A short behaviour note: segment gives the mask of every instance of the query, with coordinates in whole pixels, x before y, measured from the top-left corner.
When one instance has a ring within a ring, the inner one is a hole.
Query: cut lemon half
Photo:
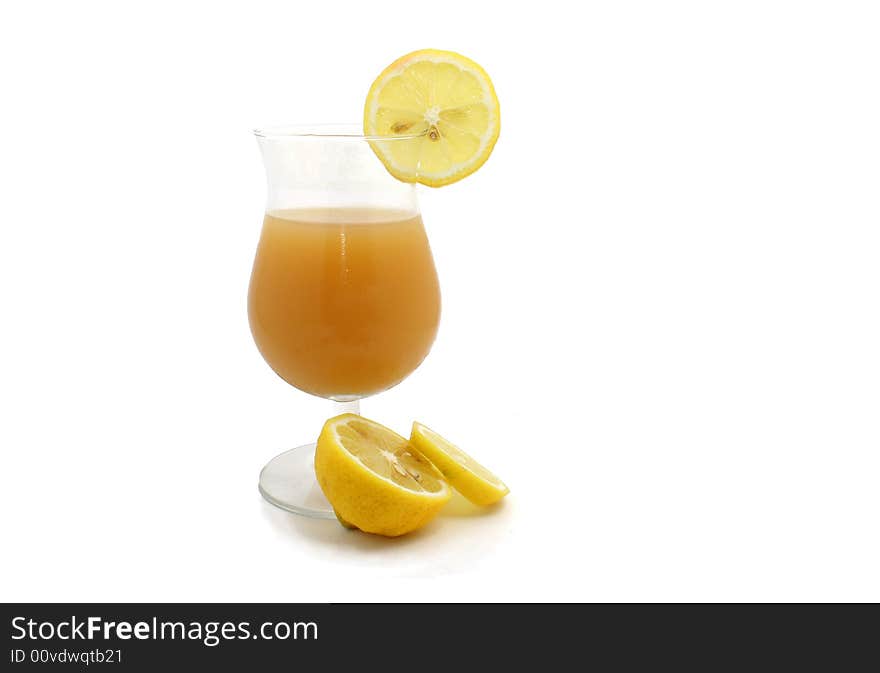
[[[391,174],[400,180],[438,187],[458,181],[480,168],[490,155],[500,132],[500,107],[493,85],[488,75],[477,63],[455,52],[427,49],[413,52],[402,57],[386,68],[373,83],[366,98],[364,114],[364,133],[368,136],[418,136],[407,140],[371,141],[372,148]]]
[[[410,442],[439,469],[452,486],[474,504],[485,506],[497,502],[509,492],[508,487],[495,475],[453,444],[422,424],[414,422]]]
[[[404,438],[384,426],[355,414],[345,414],[326,420],[316,445],[315,472],[321,489],[333,507],[340,522],[347,527],[356,527],[366,532],[389,536],[399,536],[422,527],[434,517],[451,496],[451,490],[439,471]]]

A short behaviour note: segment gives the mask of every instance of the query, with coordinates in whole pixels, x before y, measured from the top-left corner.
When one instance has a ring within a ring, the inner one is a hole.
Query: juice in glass
[[[440,311],[439,285],[428,240],[419,214],[389,209],[351,207],[277,210],[266,213],[251,278],[248,302],[249,320],[254,339],[265,360],[282,379],[307,393],[338,400],[356,399],[387,389],[408,376],[427,355],[437,333]]]

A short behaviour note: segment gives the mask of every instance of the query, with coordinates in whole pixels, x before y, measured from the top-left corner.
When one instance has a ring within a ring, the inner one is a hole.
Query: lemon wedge
[[[366,98],[364,114],[364,133],[368,136],[419,136],[408,140],[371,141],[372,148],[391,174],[404,182],[418,182],[433,187],[443,186],[460,180],[480,168],[490,155],[500,132],[500,107],[493,85],[488,75],[477,63],[455,52],[427,49],[413,52],[402,57],[386,68],[373,83]]]
[[[319,485],[334,509],[341,524],[347,527],[356,527],[365,532],[394,537],[416,530],[430,521],[451,497],[451,490],[439,471],[404,438],[378,423],[354,414],[344,414],[327,420],[317,442],[315,458],[315,471]]]
[[[497,502],[509,492],[508,487],[495,475],[453,444],[422,424],[415,422],[412,428],[410,443],[437,467],[453,487],[474,504],[485,506]]]

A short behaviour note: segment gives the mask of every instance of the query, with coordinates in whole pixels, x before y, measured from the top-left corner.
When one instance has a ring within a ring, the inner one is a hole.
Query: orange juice
[[[437,332],[440,310],[439,285],[430,249],[420,215],[401,211],[365,208],[297,209],[267,212],[251,277],[248,305],[250,326],[261,355],[279,376],[292,385],[311,394],[337,399],[352,399],[385,390],[409,375],[427,355]]]

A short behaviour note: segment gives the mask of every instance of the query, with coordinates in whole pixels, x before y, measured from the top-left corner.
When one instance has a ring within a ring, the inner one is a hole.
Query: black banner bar
[[[722,664],[748,666],[750,670],[790,666],[799,661],[833,670],[860,670],[868,660],[877,665],[877,653],[870,649],[880,624],[880,607],[871,605],[715,605],[360,604],[4,604],[2,610],[5,637],[2,670],[12,671],[29,669],[123,671],[219,667],[223,670],[255,670],[257,666],[310,664],[336,670],[344,666],[421,668],[414,662],[447,664],[450,671],[470,669],[479,659],[498,665],[505,661],[521,661],[524,654],[540,657],[545,663],[604,663],[618,670],[661,664],[690,665],[710,671]],[[463,653],[468,651],[467,666],[461,669]]]

